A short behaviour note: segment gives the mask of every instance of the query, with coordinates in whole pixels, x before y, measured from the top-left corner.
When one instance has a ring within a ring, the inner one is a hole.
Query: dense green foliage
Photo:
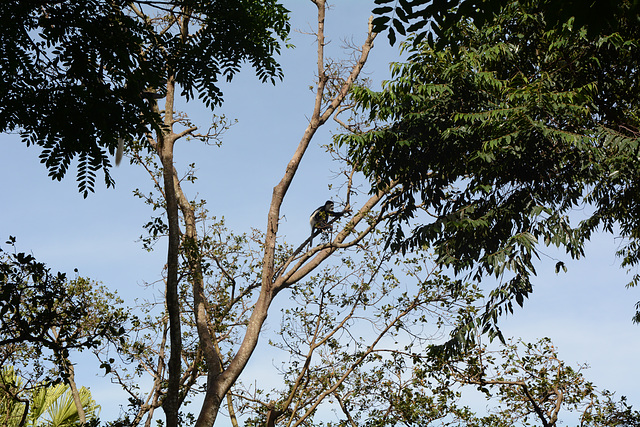
[[[394,78],[381,93],[362,88],[354,91],[354,96],[374,124],[370,131],[339,137],[339,142],[347,147],[351,159],[373,184],[372,191],[397,181],[403,188],[388,209],[398,211],[389,222],[390,244],[398,250],[431,247],[441,263],[478,280],[489,274],[503,279],[504,285],[494,290],[483,323],[490,330],[500,312],[512,309],[512,299],[521,304],[531,289],[530,282],[539,242],[564,247],[574,258],[582,255],[584,241],[600,225],[610,230],[618,222],[625,237],[637,237],[638,153],[640,83],[640,26],[620,16],[618,30],[591,38],[585,29],[576,27],[573,20],[549,30],[543,14],[514,2],[481,28],[463,20],[452,31],[450,44],[439,50],[425,44],[404,46],[410,53],[409,62],[393,66]],[[597,208],[593,216],[578,227],[572,226],[568,216],[572,209],[590,202]],[[624,250],[628,264],[638,261],[637,245],[633,240]]]
[[[73,401],[69,387],[63,384],[49,385],[40,384],[30,388],[23,379],[17,376],[11,366],[3,366],[0,372],[0,424],[5,427],[34,427],[38,426],[65,427],[80,425],[78,412]],[[93,399],[89,390],[83,387],[79,392],[83,407],[89,421],[88,425],[97,425],[100,407]]]
[[[162,80],[162,70],[157,68],[158,49],[150,49],[143,54],[143,47],[150,32],[148,27],[122,11],[125,2],[109,2],[100,0],[80,1],[12,1],[1,2],[0,17],[5,24],[0,41],[0,106],[0,131],[19,131],[25,143],[43,146],[41,161],[45,164],[53,178],[60,179],[65,175],[73,158],[79,156],[78,178],[81,192],[92,188],[96,171],[103,167],[107,186],[113,183],[108,171],[110,165],[106,150],[114,150],[117,134],[139,134],[144,129],[141,120],[150,114],[140,93],[148,86],[156,86]]]
[[[11,366],[3,366],[0,372],[0,422],[3,427],[34,427],[38,426],[65,427],[80,425],[78,413],[72,398],[69,386],[61,384],[51,385],[40,384],[30,388],[23,379],[17,376]],[[83,408],[91,425],[97,425],[100,406],[93,399],[88,389],[82,387],[79,392]]]
[[[419,40],[427,36],[431,42],[435,41],[441,43],[451,37],[450,31],[456,32],[456,24],[461,20],[471,20],[479,27],[492,20],[495,14],[499,14],[502,8],[512,4],[513,0],[442,0],[436,1],[414,0],[375,0],[376,8],[372,11],[378,17],[373,21],[377,32],[388,30],[389,39],[393,45],[397,37],[396,32],[403,36],[408,33],[417,32]],[[543,13],[548,29],[574,18],[576,26],[586,26],[591,35],[597,34],[602,30],[616,25],[621,12],[637,19],[637,15],[640,10],[640,0],[595,0],[588,2],[577,0],[527,0],[518,2],[532,9],[533,13]]]
[[[104,288],[96,286],[88,280],[80,277],[71,280],[63,273],[54,273],[31,255],[16,251],[12,252],[0,251],[0,360],[3,366],[12,365],[22,377],[27,377],[26,372],[34,372],[35,376],[44,375],[51,380],[66,378],[69,374],[65,368],[70,351],[96,348],[107,340],[117,341],[124,332],[124,325],[130,315],[117,306],[118,299]],[[46,366],[47,359],[54,363],[50,366]],[[11,238],[8,244],[14,245],[15,239]]]
[[[451,381],[475,387],[484,393],[490,405],[485,416],[463,413],[464,426],[504,427],[511,426],[540,426],[573,425],[564,418],[571,413],[580,426],[636,426],[640,418],[640,413],[627,404],[624,395],[617,402],[610,391],[598,389],[586,376],[587,365],[572,366],[561,359],[558,351],[549,338],[544,338],[535,343],[515,342],[511,340],[496,351],[480,346],[447,362],[442,366],[430,367],[442,381]]]
[[[243,62],[249,62],[263,82],[281,77],[281,70],[273,58],[288,30],[286,10],[273,0],[236,0],[198,1],[184,0],[143,2],[136,5],[129,1],[81,0],[34,0],[26,1],[11,0],[0,3],[0,20],[5,24],[0,39],[0,132],[18,131],[25,143],[43,147],[40,157],[54,179],[63,179],[72,160],[77,157],[79,190],[86,196],[93,189],[96,172],[102,168],[107,186],[113,184],[108,153],[115,149],[117,138],[137,138],[159,124],[147,98],[155,96],[170,75],[182,88],[186,98],[200,97],[208,106],[218,105],[223,100],[217,81],[223,77],[231,79]],[[163,29],[172,22],[142,19],[138,7],[172,15],[174,20],[191,19],[198,24],[200,30],[190,36],[188,45],[182,42],[182,34]],[[190,15],[181,15],[179,9],[185,7]]]

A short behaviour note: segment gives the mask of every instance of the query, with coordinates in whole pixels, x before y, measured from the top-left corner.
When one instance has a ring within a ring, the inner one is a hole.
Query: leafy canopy
[[[118,304],[120,299],[102,287],[95,286],[87,279],[79,277],[70,281],[64,273],[54,273],[31,255],[15,251],[15,238],[11,237],[6,243],[14,248],[13,252],[0,251],[0,360],[5,364],[29,366],[34,363],[40,364],[42,358],[49,358],[61,366],[71,350],[95,349],[106,340],[118,342],[125,331],[124,327],[130,316]],[[64,370],[51,368],[55,375],[66,376]]]
[[[461,20],[472,20],[476,26],[480,27],[492,21],[495,15],[499,14],[501,9],[508,6],[513,0],[438,0],[434,1],[418,0],[375,0],[376,8],[372,11],[376,17],[373,22],[375,30],[379,32],[387,30],[391,45],[396,43],[397,33],[403,36],[416,31],[418,42],[427,36],[432,45],[435,41],[440,44],[456,32],[456,24]],[[563,24],[573,18],[577,27],[586,26],[590,35],[596,35],[608,28],[615,27],[621,12],[637,20],[640,9],[640,0],[596,0],[586,3],[581,0],[523,0],[518,1],[533,12],[544,14],[547,29]]]
[[[351,159],[372,182],[372,192],[396,181],[404,188],[389,207],[398,211],[389,224],[391,246],[402,251],[424,247],[432,248],[440,263],[478,279],[491,274],[505,283],[493,291],[483,323],[490,330],[500,312],[512,309],[512,299],[521,304],[531,290],[530,277],[535,274],[533,261],[538,255],[538,241],[563,247],[574,257],[582,256],[584,241],[598,225],[611,230],[616,222],[622,223],[625,236],[636,237],[638,215],[630,216],[637,205],[639,115],[637,108],[640,97],[640,36],[637,24],[621,16],[616,32],[604,32],[592,38],[584,28],[576,27],[573,19],[551,29],[534,2],[512,2],[480,28],[468,21],[461,21],[445,36],[445,46],[439,50],[426,43],[404,45],[410,55],[407,63],[393,65],[394,78],[381,93],[358,87],[353,94],[360,107],[368,112],[374,127],[370,131],[338,137],[338,142],[346,146]],[[578,228],[571,226],[568,216],[572,209],[588,202],[595,204],[596,214]],[[637,262],[637,246],[628,245],[628,262]]]
[[[281,71],[274,58],[289,30],[287,11],[274,0],[212,0],[208,1],[174,0],[134,3],[124,0],[36,0],[24,1],[11,0],[0,3],[0,19],[4,24],[0,40],[0,132],[18,131],[26,145],[38,145],[43,148],[40,158],[54,179],[63,179],[74,157],[78,159],[78,188],[86,196],[94,187],[96,172],[102,168],[107,186],[114,185],[108,170],[111,166],[108,154],[114,151],[118,137],[137,138],[159,125],[158,117],[154,116],[148,98],[172,76],[187,98],[199,97],[209,107],[221,104],[222,96],[218,83],[221,77],[232,78],[243,62],[249,62],[263,82],[281,77]],[[186,39],[171,24],[186,19],[193,23],[197,30]],[[167,18],[156,21],[146,18],[139,8],[152,15],[166,14]]]

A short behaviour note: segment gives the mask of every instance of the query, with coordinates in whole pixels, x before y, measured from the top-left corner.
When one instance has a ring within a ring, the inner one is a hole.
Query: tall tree
[[[155,100],[151,100],[150,111],[161,120],[157,125],[150,123],[143,139],[143,144],[157,154],[162,166],[162,189],[164,193],[168,225],[168,244],[166,290],[166,306],[168,311],[170,352],[168,363],[168,386],[162,403],[169,427],[178,426],[178,415],[182,399],[180,391],[182,339],[180,304],[178,298],[178,261],[181,236],[179,221],[180,209],[186,224],[183,245],[190,251],[188,256],[193,262],[192,276],[198,284],[198,253],[194,237],[193,210],[181,189],[174,165],[174,144],[181,138],[191,136],[207,139],[208,135],[196,135],[197,128],[176,112],[175,103],[180,93],[188,99],[198,96],[207,106],[216,105],[221,101],[221,94],[216,82],[221,74],[231,79],[244,61],[250,62],[261,81],[272,80],[280,76],[281,71],[272,56],[279,51],[280,41],[286,37],[288,30],[285,9],[273,1],[247,1],[239,3],[234,1],[196,2],[185,1],[165,6],[152,3],[130,4],[132,13],[140,20],[152,28],[163,53],[161,61],[165,82],[149,89],[165,100],[162,111]],[[212,378],[204,407],[213,404],[214,410],[203,409],[204,425],[213,425],[220,399],[220,390],[216,390],[215,374],[211,372]],[[218,368],[208,331],[200,327],[199,332],[209,369],[214,370]],[[199,289],[194,287],[195,310],[197,314],[204,315]],[[125,137],[133,144],[135,134]]]
[[[317,0],[317,60],[318,80],[310,122],[295,150],[281,179],[274,189],[263,242],[258,282],[248,286],[247,293],[231,301],[212,301],[207,298],[203,260],[205,246],[197,230],[197,203],[189,200],[184,191],[173,161],[176,142],[188,136],[206,141],[216,137],[215,132],[200,133],[186,116],[176,110],[175,103],[179,90],[189,96],[211,83],[203,77],[201,83],[184,78],[181,59],[197,61],[206,56],[209,41],[203,40],[201,45],[193,46],[194,41],[200,43],[203,32],[197,29],[192,38],[192,24],[198,28],[209,17],[223,16],[210,9],[200,10],[201,5],[187,5],[176,14],[156,21],[142,9],[135,10],[140,17],[158,26],[158,33],[175,33],[176,49],[171,43],[166,47],[188,57],[166,56],[166,67],[170,70],[165,87],[156,91],[166,95],[161,108],[157,103],[152,107],[157,115],[161,115],[163,122],[140,143],[134,141],[130,145],[134,161],[147,167],[164,199],[159,203],[167,212],[166,230],[169,242],[165,297],[169,331],[169,352],[167,388],[152,391],[163,394],[161,403],[167,417],[167,426],[177,425],[180,408],[196,378],[204,372],[207,377],[203,403],[198,416],[196,426],[212,426],[224,399],[252,356],[272,302],[277,294],[302,279],[339,249],[356,245],[362,237],[372,230],[370,226],[353,238],[354,228],[365,219],[370,209],[387,194],[383,191],[372,197],[336,236],[334,241],[303,252],[306,242],[282,259],[276,257],[280,208],[302,159],[318,129],[329,120],[342,104],[365,64],[375,36],[369,26],[366,38],[353,63],[342,76],[325,63],[324,48],[325,1]],[[181,323],[182,309],[179,290],[182,275],[179,254],[184,255],[186,278],[191,286],[193,321],[198,338],[198,363],[189,367],[189,375],[183,375],[181,358],[183,354]],[[219,320],[212,313],[230,313],[226,304],[246,304],[246,299],[255,292],[257,298],[249,309],[240,340],[228,359],[223,359],[218,346]],[[258,77],[267,78],[273,74],[267,64],[254,63],[261,72]],[[255,19],[273,19],[266,7]],[[144,149],[151,146],[158,159],[145,157]],[[199,13],[204,14],[202,19],[193,18]],[[231,66],[228,71],[231,75],[236,70]],[[158,371],[163,371],[165,367],[158,365]],[[235,40],[228,35],[230,43]],[[158,372],[159,379],[164,372]]]

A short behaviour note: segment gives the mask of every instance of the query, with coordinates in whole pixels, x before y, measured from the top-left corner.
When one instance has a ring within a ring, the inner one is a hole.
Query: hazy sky
[[[0,162],[3,202],[0,211],[0,238],[3,246],[8,235],[16,236],[18,249],[29,252],[56,271],[71,273],[76,266],[82,275],[104,283],[130,301],[146,293],[141,283],[157,280],[166,258],[165,248],[161,243],[155,252],[145,253],[137,240],[152,211],[131,193],[136,187],[149,192],[151,184],[145,171],[126,162],[112,171],[117,184],[116,189],[105,189],[98,180],[96,192],[85,199],[77,192],[74,168],[63,182],[51,181],[44,166],[38,162],[38,147],[26,148],[16,136],[2,134]],[[180,142],[176,147],[177,171],[185,171],[184,165],[195,160],[199,171],[197,184],[184,188],[189,196],[207,199],[210,213],[226,218],[228,227],[237,232],[265,228],[267,211],[273,188],[277,183],[305,128],[312,109],[313,94],[308,88],[315,81],[315,38],[305,34],[315,28],[315,10],[310,1],[291,0],[284,3],[292,10],[292,41],[296,48],[284,50],[280,59],[285,71],[285,80],[275,86],[260,84],[248,68],[224,89],[225,104],[216,113],[239,121],[225,134],[223,147],[204,146],[198,142]],[[570,364],[588,362],[592,368],[584,373],[598,388],[613,390],[628,397],[631,404],[640,407],[640,390],[637,385],[636,367],[640,348],[640,327],[630,323],[635,304],[640,298],[640,289],[625,289],[627,278],[614,254],[618,242],[610,235],[597,235],[588,247],[586,259],[576,262],[549,250],[549,258],[540,261],[533,295],[515,315],[505,319],[502,325],[505,336],[521,337],[530,342],[548,335],[559,349],[561,358]],[[336,126],[330,122],[316,137],[284,202],[281,232],[292,242],[302,242],[308,235],[308,214],[327,199],[336,198],[336,191],[328,188],[336,167],[320,146],[328,142]],[[342,59],[341,39],[346,36],[360,46],[364,39],[371,1],[350,0],[329,11],[327,18],[328,55]],[[91,384],[94,397],[103,407],[103,416],[118,409],[107,407],[113,402],[126,403],[122,394],[95,375],[96,365],[76,368],[84,373],[80,380]],[[388,62],[398,58],[397,49],[389,47],[385,36],[377,38],[366,71],[376,84],[389,77]],[[212,113],[194,103],[185,108],[198,123],[206,126]],[[569,272],[557,275],[553,272],[557,257],[567,262]],[[269,317],[273,323],[279,316]]]

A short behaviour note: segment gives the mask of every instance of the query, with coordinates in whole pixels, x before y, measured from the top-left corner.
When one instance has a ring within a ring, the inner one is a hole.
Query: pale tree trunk
[[[167,427],[178,427],[178,415],[181,403],[180,392],[182,341],[181,337],[180,310],[180,303],[178,293],[178,279],[180,238],[178,202],[174,183],[177,179],[174,164],[174,144],[180,136],[173,133],[175,92],[175,78],[173,74],[169,73],[164,113],[164,127],[158,131],[158,139],[156,148],[162,163],[164,189],[169,230],[169,236],[167,260],[166,303],[169,320],[170,353],[168,365],[168,377],[167,392],[162,405],[165,412]],[[186,44],[190,15],[189,10],[183,9],[180,20],[180,29],[182,40]]]
[[[202,260],[199,248],[194,208],[183,193],[176,175],[174,173],[174,185],[178,204],[182,212],[185,223],[185,232],[183,238],[183,246],[188,262],[192,285],[194,304],[194,313],[197,330],[207,369],[207,388],[204,401],[197,422],[196,426],[210,426],[214,423],[223,398],[217,394],[215,387],[208,386],[214,384],[222,371],[222,362],[216,350],[215,338],[209,327],[209,322],[202,270]]]
[[[86,424],[86,416],[75,380],[75,373],[73,365],[67,356],[66,356],[59,350],[56,355],[61,364],[62,369],[66,375],[65,382],[69,385],[72,397],[77,410],[80,424],[82,425]],[[58,330],[54,326],[51,330],[54,340],[54,341],[58,342]]]
[[[86,425],[86,416],[79,393],[75,380],[75,375],[73,366],[69,360],[65,358],[64,362],[66,366],[65,366],[68,375],[67,382],[70,388],[71,394],[78,413],[79,421],[81,425]]]
[[[362,69],[372,47],[375,36],[369,24],[369,34],[362,48],[360,57],[340,90],[323,111],[322,107],[326,84],[329,78],[324,70],[324,25],[326,5],[324,0],[314,0],[318,10],[317,44],[318,48],[318,81],[313,114],[309,124],[279,184],[274,188],[268,218],[263,261],[262,280],[260,294],[251,314],[243,340],[236,354],[226,368],[222,369],[218,356],[210,347],[205,354],[209,371],[206,393],[196,427],[212,427],[224,397],[244,369],[256,347],[261,329],[266,319],[271,302],[280,288],[274,284],[274,260],[280,208],[305,152],[317,130],[332,116],[347,96],[349,90]],[[198,294],[204,290],[194,288],[195,311],[196,321],[202,344],[208,346],[213,341],[207,325],[204,297]]]
[[[158,138],[156,148],[162,163],[164,189],[169,231],[167,261],[166,293],[165,298],[169,321],[169,332],[170,352],[168,364],[168,379],[167,392],[162,404],[166,419],[167,427],[177,427],[180,403],[179,392],[181,372],[181,356],[182,348],[180,314],[180,304],[178,294],[178,277],[180,237],[178,205],[174,185],[175,171],[173,163],[173,152],[176,136],[170,131],[172,122],[175,87],[174,79],[170,77],[167,83],[167,95],[165,103],[165,128],[158,131]]]

